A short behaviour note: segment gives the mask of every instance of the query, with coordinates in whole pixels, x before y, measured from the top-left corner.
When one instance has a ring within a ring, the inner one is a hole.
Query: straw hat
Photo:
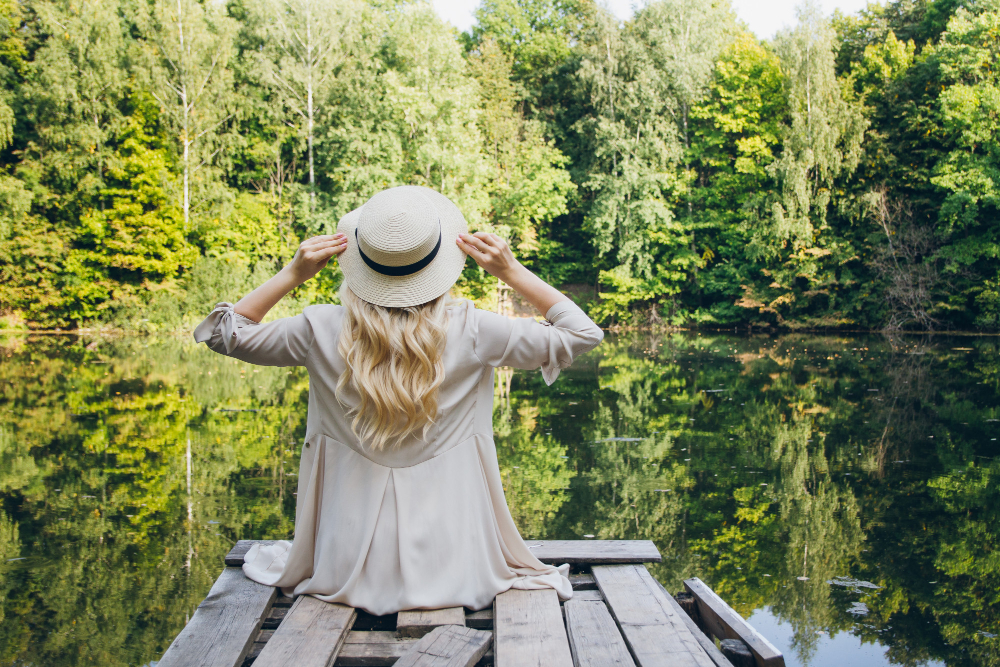
[[[460,233],[468,233],[467,224],[460,210],[448,198],[429,188],[418,186],[400,186],[377,193],[361,207],[345,215],[338,224],[338,230],[348,237],[348,247],[338,258],[348,286],[360,298],[370,303],[385,307],[414,306],[428,302],[446,293],[458,279],[464,267],[466,255],[454,242]]]

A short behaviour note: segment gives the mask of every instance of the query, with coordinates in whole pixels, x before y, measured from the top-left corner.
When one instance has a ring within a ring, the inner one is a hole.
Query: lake
[[[653,539],[665,559],[650,570],[673,593],[687,577],[700,576],[784,652],[788,666],[1000,665],[1000,340],[994,337],[742,336],[703,333],[612,335],[547,388],[538,372],[499,370],[494,411],[495,436],[508,503],[525,539]],[[0,337],[0,665],[148,665],[158,659],[220,574],[222,556],[238,538],[286,538],[292,534],[299,444],[304,434],[308,379],[303,369],[258,368],[219,356],[183,337],[17,336]]]

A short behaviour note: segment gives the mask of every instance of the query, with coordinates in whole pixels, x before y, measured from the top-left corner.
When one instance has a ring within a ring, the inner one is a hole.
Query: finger
[[[487,255],[481,251],[478,248],[467,241],[460,236],[457,240],[459,247],[468,255],[478,262],[483,261],[487,259]]]
[[[332,241],[336,241],[343,238],[346,238],[343,233],[338,233],[333,235],[321,235],[309,238],[302,242],[301,247],[313,247],[319,244],[327,243]]]
[[[336,247],[329,247],[317,251],[310,256],[309,259],[314,262],[324,264],[337,253]]]
[[[303,252],[312,252],[317,250],[342,244],[347,242],[347,238],[332,238],[329,240],[320,241],[307,245],[303,245],[302,248]]]
[[[501,254],[506,244],[504,240],[496,234],[487,232],[477,232],[476,236],[485,244],[489,253],[496,255]]]
[[[474,235],[459,235],[466,243],[480,251],[485,253],[490,246],[478,235],[484,232],[478,232]]]

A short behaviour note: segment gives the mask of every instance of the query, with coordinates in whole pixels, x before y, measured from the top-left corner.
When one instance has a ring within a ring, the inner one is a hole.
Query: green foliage
[[[471,32],[459,36],[420,2],[232,0],[228,3],[32,0],[4,4],[0,32],[0,317],[33,327],[188,322],[179,313],[195,258],[218,258],[248,277],[285,261],[301,238],[333,230],[339,218],[381,189],[402,184],[425,184],[455,199],[474,229],[492,229],[508,238],[526,265],[574,294],[601,323],[786,327],[997,328],[992,286],[1000,275],[998,214],[1000,85],[994,65],[1000,52],[1000,7],[995,0],[887,0],[849,16],[824,17],[815,3],[800,6],[797,25],[764,43],[738,27],[729,1],[655,0],[623,23],[589,0],[491,0],[480,6]],[[470,265],[457,291],[493,308],[498,293],[493,279]],[[340,273],[334,268],[296,296],[307,301],[333,300]]]
[[[767,173],[781,144],[781,133],[787,118],[787,100],[783,90],[784,79],[778,57],[748,33],[740,36],[721,53],[705,98],[691,109],[693,140],[690,154],[694,167],[700,175],[691,192],[694,223],[702,229],[698,247],[706,264],[699,276],[700,297],[709,299],[712,305],[693,311],[692,316],[698,321],[712,323],[738,322],[746,316],[740,305],[744,285],[753,285],[760,276],[761,262],[748,255],[748,242],[754,229],[743,223],[747,214],[761,197],[776,197],[775,185]]]
[[[544,137],[542,125],[537,121],[525,121],[521,113],[517,86],[511,79],[511,61],[492,38],[486,38],[470,56],[470,68],[479,83],[482,107],[479,117],[479,125],[484,141],[486,157],[492,173],[486,186],[490,194],[489,221],[492,230],[508,240],[528,266],[541,268],[558,252],[560,243],[547,239],[545,226],[561,215],[568,213],[568,197],[576,188],[565,168],[568,159]]]
[[[3,89],[0,93],[0,149],[4,148],[13,141],[14,111],[10,104],[17,74],[23,65],[25,51],[23,41],[18,34],[22,13],[20,5],[16,0],[5,0],[0,5],[0,79],[3,83]]]
[[[104,281],[96,278],[101,274],[114,279],[119,293],[114,295],[115,300],[131,296],[139,289],[150,290],[177,275],[182,268],[192,266],[198,251],[187,243],[183,231],[183,212],[171,200],[165,186],[169,185],[169,172],[163,152],[144,144],[149,142],[138,127],[135,132],[125,138],[120,150],[116,152],[114,166],[108,169],[106,179],[110,186],[99,192],[106,205],[85,214],[81,221],[78,243],[83,247],[70,257],[68,264],[78,266],[77,271],[92,275],[87,292],[73,295],[73,300],[82,304],[107,301],[113,296],[108,291],[97,296],[94,290],[102,289]],[[83,320],[93,319],[97,312],[81,312],[72,314]]]

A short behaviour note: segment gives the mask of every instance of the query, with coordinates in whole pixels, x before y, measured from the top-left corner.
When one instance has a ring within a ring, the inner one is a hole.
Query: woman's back
[[[470,301],[461,301],[449,307],[447,342],[443,349],[444,379],[438,390],[438,413],[428,431],[410,434],[398,445],[388,445],[378,450],[363,446],[353,431],[351,414],[360,406],[361,398],[350,385],[337,391],[346,366],[338,345],[346,312],[342,306],[320,305],[307,307],[301,315],[261,326],[231,311],[229,304],[221,304],[205,324],[211,323],[218,333],[206,341],[214,351],[226,353],[224,338],[238,336],[238,345],[231,347],[230,355],[258,365],[305,366],[310,372],[310,395],[306,442],[321,434],[338,441],[377,463],[391,467],[410,466],[437,455],[477,433],[492,436],[493,368],[504,366],[541,370],[548,384],[555,380],[560,369],[572,363],[573,358],[598,345],[604,333],[569,300],[553,307],[545,324],[528,319],[512,319],[474,308]],[[477,422],[476,406],[484,408]]]
[[[405,609],[456,606],[479,608],[488,605],[495,595],[511,587],[553,587],[566,597],[572,594],[562,573],[535,560],[523,543],[506,507],[492,435],[493,369],[499,366],[540,369],[549,383],[580,354],[598,345],[604,333],[568,299],[551,307],[546,324],[526,319],[511,319],[476,309],[468,301],[449,308],[448,337],[443,351],[444,379],[439,389],[438,414],[426,434],[411,434],[398,445],[372,450],[352,432],[350,415],[361,401],[352,388],[336,389],[347,366],[337,346],[346,311],[341,306],[312,306],[296,317],[259,325],[233,312],[230,305],[222,303],[200,328],[200,336],[215,350],[240,359],[262,365],[304,365],[310,373],[309,417],[298,482],[295,540],[248,552],[243,570],[256,581],[383,614]]]

